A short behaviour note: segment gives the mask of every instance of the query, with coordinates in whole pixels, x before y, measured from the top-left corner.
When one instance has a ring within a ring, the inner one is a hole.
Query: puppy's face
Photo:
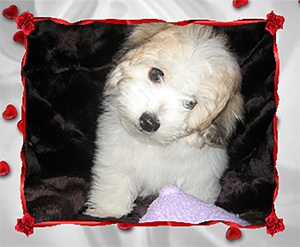
[[[212,28],[194,25],[183,27],[161,24],[149,24],[138,28],[125,44],[125,47],[135,47],[131,49],[128,48],[109,78],[106,86],[115,98],[120,119],[125,129],[132,135],[141,140],[153,142],[160,145],[167,145],[181,138],[197,132],[199,137],[204,130],[209,127],[212,122],[225,107],[228,102],[239,89],[240,78],[239,69],[234,59],[225,47],[223,38],[214,36]]]

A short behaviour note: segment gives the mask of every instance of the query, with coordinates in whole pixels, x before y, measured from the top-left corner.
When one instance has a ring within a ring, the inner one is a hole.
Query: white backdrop
[[[145,228],[137,227],[127,231],[118,230],[117,225],[93,227],[68,225],[43,228],[35,228],[35,233],[28,238],[22,233],[16,232],[14,228],[18,218],[22,218],[23,214],[21,206],[19,187],[21,168],[20,152],[22,143],[22,135],[18,130],[16,126],[21,117],[19,113],[16,119],[8,121],[0,117],[0,160],[5,160],[9,163],[11,170],[9,175],[0,178],[0,246],[74,246],[137,246],[141,247],[152,246],[300,246],[299,234],[300,230],[299,208],[300,204],[300,161],[299,103],[300,25],[300,5],[297,0],[250,0],[247,6],[236,9],[232,6],[232,0],[128,0],[124,1],[120,0],[81,1],[61,0],[4,1],[0,0],[0,11],[14,3],[18,6],[19,14],[28,10],[37,17],[55,17],[73,22],[85,19],[104,19],[108,18],[129,19],[139,19],[150,18],[163,19],[167,21],[175,21],[191,19],[207,19],[221,21],[227,21],[250,18],[266,18],[266,14],[273,10],[277,14],[285,17],[284,29],[277,32],[277,40],[280,62],[279,90],[278,127],[279,146],[277,162],[277,167],[279,175],[279,194],[275,204],[277,217],[283,218],[286,230],[272,237],[266,233],[266,229],[242,229],[243,236],[240,240],[229,242],[225,237],[227,226],[220,223],[214,226],[184,227],[163,227]],[[7,104],[14,104],[20,114],[22,100],[23,88],[21,82],[21,60],[25,51],[24,47],[11,39],[17,30],[15,22],[4,18],[1,14],[0,19],[0,113],[4,111]]]

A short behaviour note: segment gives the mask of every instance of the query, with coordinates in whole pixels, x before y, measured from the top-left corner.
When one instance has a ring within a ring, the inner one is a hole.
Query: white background
[[[60,0],[4,1],[0,0],[0,11],[12,4],[16,4],[19,9],[19,14],[28,10],[37,17],[55,17],[73,22],[85,19],[104,19],[108,18],[129,19],[139,19],[150,18],[163,19],[167,21],[175,21],[193,19],[207,19],[221,21],[229,21],[250,18],[265,18],[272,9],[277,14],[285,17],[284,29],[277,32],[277,40],[280,62],[279,92],[278,124],[279,148],[277,162],[277,167],[279,175],[279,195],[275,203],[276,213],[279,218],[283,218],[286,230],[272,237],[266,233],[266,229],[242,229],[243,235],[241,239],[229,242],[225,237],[228,226],[221,224],[212,226],[184,227],[163,227],[145,228],[137,227],[127,231],[120,231],[116,225],[94,227],[67,225],[43,228],[35,228],[35,233],[28,238],[14,229],[18,218],[22,218],[23,214],[20,198],[20,180],[21,166],[20,153],[22,142],[22,135],[18,130],[16,126],[20,118],[23,89],[21,82],[21,60],[25,51],[24,46],[14,42],[12,38],[17,29],[13,21],[0,16],[0,113],[4,111],[7,104],[15,104],[19,114],[16,119],[8,121],[0,117],[0,160],[4,160],[9,163],[11,170],[10,174],[4,177],[0,177],[0,246],[94,246],[212,246],[300,246],[299,233],[300,178],[299,157],[300,152],[299,141],[300,137],[299,128],[299,110],[300,18],[300,5],[297,0],[249,0],[248,5],[236,10],[232,5],[232,0],[167,0],[153,1],[139,0],[120,0],[82,1]]]

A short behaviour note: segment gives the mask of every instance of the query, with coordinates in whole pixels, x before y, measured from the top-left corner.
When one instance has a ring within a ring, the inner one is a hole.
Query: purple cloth
[[[204,222],[213,220],[222,221],[228,221],[236,223],[242,226],[250,225],[249,223],[241,219],[237,215],[230,213],[223,209],[214,205],[206,203],[193,196],[186,194],[182,192],[176,187],[172,185],[168,185],[161,189],[159,197],[150,205],[146,214],[141,218],[140,223],[148,222],[161,221],[172,221],[189,223],[196,224]]]

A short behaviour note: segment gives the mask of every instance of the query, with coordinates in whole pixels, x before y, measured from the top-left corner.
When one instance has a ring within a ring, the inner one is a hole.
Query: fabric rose
[[[269,31],[271,35],[275,35],[276,31],[278,30],[276,22],[272,20],[270,20],[267,22],[266,29],[267,30]]]
[[[33,231],[34,223],[34,218],[31,217],[29,213],[26,213],[23,217],[22,219],[18,219],[15,228],[18,232],[22,232],[26,234],[27,237],[29,237],[29,235],[33,234],[34,230]]]
[[[15,19],[16,24],[18,29],[22,29],[25,35],[29,35],[31,31],[35,29],[34,27],[33,20],[34,19],[33,14],[32,14],[28,11],[23,13]]]
[[[283,223],[283,219],[278,219],[275,213],[273,211],[268,218],[264,219],[266,220],[267,230],[266,230],[268,234],[269,234],[273,237],[277,232],[282,232],[285,228],[284,224]]]
[[[276,16],[274,12],[272,10],[271,13],[267,14],[267,19],[274,19]]]
[[[272,11],[271,13],[267,14],[267,22],[266,27],[265,29],[270,32],[271,35],[275,35],[278,29],[282,29],[283,28],[283,24],[285,20],[286,19],[282,16],[277,15]]]
[[[15,19],[16,25],[17,23],[17,28],[20,29],[22,29],[22,27],[25,22],[25,17],[21,15],[22,16],[20,16]]]
[[[22,29],[25,35],[29,35],[32,30],[34,30],[34,26],[33,22],[28,22],[24,23],[24,24]]]
[[[267,226],[272,226],[276,224],[278,220],[278,219],[275,213],[273,212],[272,212],[269,217],[266,218],[266,222]]]

